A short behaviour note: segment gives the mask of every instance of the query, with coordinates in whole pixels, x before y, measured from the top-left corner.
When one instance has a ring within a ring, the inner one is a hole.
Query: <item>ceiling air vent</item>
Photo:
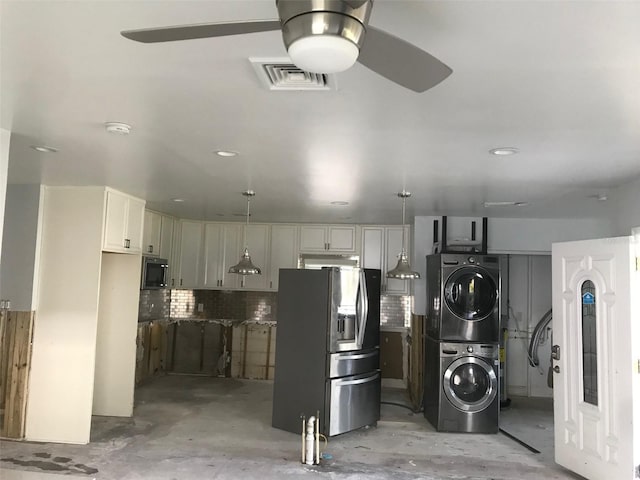
[[[272,59],[265,59],[249,58],[250,61],[260,81],[270,90],[303,91],[318,91],[335,90],[335,76],[328,74],[319,74],[307,72],[292,64],[288,58]]]

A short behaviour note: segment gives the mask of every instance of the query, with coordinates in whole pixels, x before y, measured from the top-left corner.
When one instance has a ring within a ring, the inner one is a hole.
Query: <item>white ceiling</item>
[[[258,81],[248,57],[286,57],[279,32],[158,44],[140,44],[121,37],[120,30],[193,23],[278,18],[274,1],[45,1],[1,1],[1,127],[12,131],[8,183],[41,183],[53,185],[108,185],[146,199],[150,208],[188,218],[241,222],[246,205],[241,192],[251,187],[257,194],[252,204],[252,221],[399,223],[401,202],[394,194],[405,188],[414,194],[407,204],[408,215],[442,215],[536,217],[577,217],[606,215],[610,202],[599,202],[591,196],[603,193],[615,196],[615,187],[640,176],[640,1],[375,1],[370,23],[426,50],[451,67],[454,73],[439,86],[420,94],[401,88],[360,65],[336,76],[337,90],[326,92],[272,92]],[[102,124],[107,121],[125,122],[134,126],[130,136],[107,135]],[[483,201],[530,201],[530,206],[484,209]],[[519,155],[495,158],[487,150],[503,146],[518,147]],[[41,154],[28,147],[37,143],[57,147],[58,154]],[[238,158],[220,158],[212,153],[218,149],[239,151]],[[333,206],[331,201],[349,201],[349,206]]]

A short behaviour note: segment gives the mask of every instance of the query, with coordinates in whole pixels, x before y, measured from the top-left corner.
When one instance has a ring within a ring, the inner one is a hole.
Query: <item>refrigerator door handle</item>
[[[358,303],[360,308],[359,309],[357,323],[358,323],[356,335],[357,335],[357,345],[359,349],[362,348],[368,314],[368,294],[366,286],[366,278],[364,269],[360,269],[360,283]]]
[[[361,378],[350,380],[334,380],[334,385],[339,386],[345,386],[362,384],[371,382],[377,380],[380,374],[376,372],[372,375],[365,378]]]
[[[355,360],[373,357],[379,354],[377,350],[374,350],[374,351],[366,353],[357,354],[341,355],[337,356],[336,359],[338,361],[351,360]]]

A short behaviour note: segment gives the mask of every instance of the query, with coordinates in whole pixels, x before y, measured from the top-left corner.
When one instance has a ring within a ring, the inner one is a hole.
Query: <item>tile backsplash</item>
[[[174,290],[142,290],[140,295],[139,314],[139,321],[144,321],[162,319],[185,319],[189,318],[266,321],[277,321],[277,292],[247,291],[201,290],[172,289]],[[380,324],[387,327],[406,327],[410,325],[411,307],[411,296],[381,295]]]
[[[170,314],[172,318],[209,318],[235,320],[264,320],[271,321],[276,319],[277,301],[277,292],[241,291],[207,290],[171,290],[171,299]],[[201,311],[197,308],[202,305]]]

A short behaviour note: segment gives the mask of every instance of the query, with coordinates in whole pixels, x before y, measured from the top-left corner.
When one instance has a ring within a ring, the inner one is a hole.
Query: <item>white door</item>
[[[553,313],[555,459],[557,463],[591,480],[630,480],[640,478],[640,345],[640,282],[633,236],[553,244],[552,253]]]

